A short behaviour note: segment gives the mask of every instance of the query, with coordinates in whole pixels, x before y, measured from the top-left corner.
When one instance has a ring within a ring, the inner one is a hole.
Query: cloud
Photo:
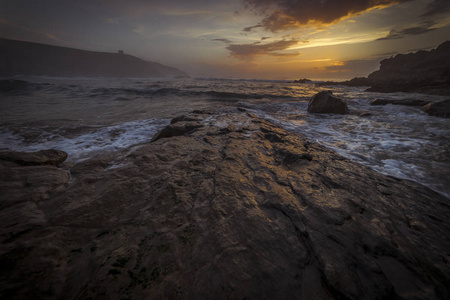
[[[260,24],[257,25],[248,27],[247,27],[242,30],[245,32],[251,32],[253,29],[258,28],[264,27]]]
[[[15,23],[3,18],[0,18],[0,24],[6,27],[8,34],[3,34],[1,38],[8,38],[12,39],[28,41],[33,42],[49,42],[49,40],[53,42],[57,41],[63,44],[66,43],[54,34],[46,31],[38,30],[34,28],[29,28]]]
[[[355,74],[352,76],[365,76],[379,68],[379,63],[383,58],[377,58],[370,60],[352,60],[335,63],[335,64],[331,66],[325,67],[325,70],[331,73],[350,73]]]
[[[53,34],[52,34],[48,32],[46,32],[45,35],[46,37],[53,40],[60,41],[60,39]]]
[[[389,57],[393,56],[397,54],[399,54],[399,52],[397,51],[390,51],[392,52],[388,52],[378,53],[377,56],[382,57]]]
[[[377,7],[386,6],[413,0],[280,0],[245,0],[246,8],[254,9],[257,13],[265,15],[264,19],[256,26],[260,26],[267,30],[274,32],[291,29],[299,26],[313,23],[318,24],[329,24],[334,23],[344,18],[352,16]]]
[[[145,30],[145,27],[142,25],[137,25],[137,27],[132,30],[134,32],[141,35],[144,34]]]
[[[159,15],[176,17],[206,15],[216,11],[219,9],[223,10],[231,5],[225,1],[197,0],[167,0],[163,1],[157,0],[97,0],[78,0],[76,1],[72,1],[75,5],[81,6],[84,10],[93,11],[105,12],[113,16],[119,15],[123,18],[144,18],[150,15]],[[46,0],[56,3],[61,2],[61,0]],[[63,1],[66,2],[72,2],[70,1]]]
[[[298,44],[299,40],[290,39],[292,40],[283,40],[275,41],[270,43],[262,44],[259,42],[251,44],[231,44],[225,48],[230,51],[231,56],[238,58],[251,58],[257,56],[261,56],[265,55],[270,56],[296,56],[300,54],[297,52],[294,53],[290,52],[279,52],[287,49],[291,46]]]
[[[433,28],[431,27],[435,25],[435,22],[431,21],[427,21],[422,23],[417,26],[405,28],[397,29],[392,29],[386,37],[380,38],[376,40],[387,40],[405,38],[403,37],[414,35],[418,35],[426,33],[434,30],[438,28]]]
[[[421,16],[432,16],[450,11],[450,1],[446,0],[434,0],[434,1],[430,3],[427,7],[426,12]]]
[[[104,21],[108,24],[118,24],[120,23],[118,18],[108,18]]]
[[[211,39],[211,41],[215,41],[222,42],[226,44],[231,44],[232,42],[231,40],[223,38],[214,38],[216,39]]]

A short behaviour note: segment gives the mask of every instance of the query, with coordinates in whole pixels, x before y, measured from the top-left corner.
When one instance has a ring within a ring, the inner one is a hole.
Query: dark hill
[[[399,54],[392,58],[386,59],[380,62],[380,69],[370,74],[368,78],[371,83],[372,87],[369,91],[390,92],[402,91],[405,92],[415,92],[425,90],[432,90],[443,89],[450,90],[450,40],[440,45],[435,49],[427,51],[422,50],[414,53],[404,54]]]
[[[177,69],[165,66],[158,63],[148,62],[133,56],[121,53],[114,53],[96,52],[42,44],[4,39],[0,39],[0,76],[28,75],[49,76],[65,76],[69,77],[78,76],[101,77],[155,77],[178,76],[187,76],[187,74]]]
[[[367,91],[376,92],[413,92],[448,95],[450,94],[450,41],[446,41],[436,48],[429,51],[422,50],[414,53],[404,54],[399,54],[391,58],[385,59],[381,61],[379,70],[372,73],[366,78],[353,78],[352,80],[344,82],[330,82],[322,83],[322,85],[338,84],[352,86],[371,86]]]

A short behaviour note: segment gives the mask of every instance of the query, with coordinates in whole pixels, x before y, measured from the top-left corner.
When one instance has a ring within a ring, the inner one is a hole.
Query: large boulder
[[[444,117],[445,118],[450,118],[450,99],[447,99],[442,101],[431,103],[428,104],[423,107],[422,108],[423,111],[432,116]]]
[[[333,96],[333,93],[330,91],[321,91],[312,97],[308,104],[308,109],[307,109],[309,113],[322,113],[343,114],[348,114],[348,110],[347,103],[343,99]]]

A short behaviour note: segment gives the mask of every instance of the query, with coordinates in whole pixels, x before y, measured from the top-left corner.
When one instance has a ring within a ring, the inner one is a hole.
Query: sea
[[[22,76],[9,79],[0,79],[0,151],[35,151],[53,148],[69,153],[68,162],[74,164],[98,155],[138,146],[149,142],[155,134],[175,117],[199,109],[210,109],[225,110],[236,107],[241,107],[258,116],[284,127],[294,134],[301,134],[321,144],[358,163],[368,166],[380,173],[420,183],[445,196],[450,200],[450,119],[430,116],[415,107],[395,105],[375,106],[369,105],[372,99],[387,99],[396,100],[415,99],[431,101],[440,101],[449,97],[407,93],[381,93],[365,92],[366,87],[320,86],[312,83],[295,83],[291,81],[243,80],[208,78],[126,79],[27,77]],[[350,111],[349,115],[307,114],[307,103],[315,93],[330,89],[333,94],[346,100]]]

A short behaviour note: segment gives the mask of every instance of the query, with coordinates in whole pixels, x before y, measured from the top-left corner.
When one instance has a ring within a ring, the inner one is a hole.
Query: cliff
[[[332,85],[363,86],[371,86],[367,91],[374,92],[414,92],[434,94],[450,95],[450,41],[446,41],[436,48],[429,51],[422,50],[414,53],[404,54],[399,54],[391,58],[385,59],[381,61],[379,70],[372,73],[366,78],[353,78],[352,80],[343,82],[329,82],[321,83],[321,85]]]
[[[450,90],[450,40],[440,45],[435,49],[428,51],[419,51],[414,53],[404,54],[399,54],[392,58],[387,59],[380,61],[380,69],[370,74],[368,78],[372,86],[368,91],[393,92],[399,91],[408,92],[415,92],[447,89],[445,90]]]
[[[197,111],[193,114],[176,118],[149,143],[138,148],[94,158],[72,165],[57,167],[66,156],[56,151],[45,151],[33,154],[15,153],[0,153],[0,298],[9,299],[340,299],[450,299],[449,255],[450,207],[446,198],[417,183],[385,176],[348,160],[326,148],[244,111],[238,109],[218,112]]]
[[[155,77],[178,76],[187,76],[187,74],[177,69],[169,67],[153,62],[148,62],[133,56],[121,53],[109,53],[88,51],[70,48],[27,42],[3,39],[0,39],[0,77],[20,75],[55,76],[74,77],[78,76],[97,77]]]

